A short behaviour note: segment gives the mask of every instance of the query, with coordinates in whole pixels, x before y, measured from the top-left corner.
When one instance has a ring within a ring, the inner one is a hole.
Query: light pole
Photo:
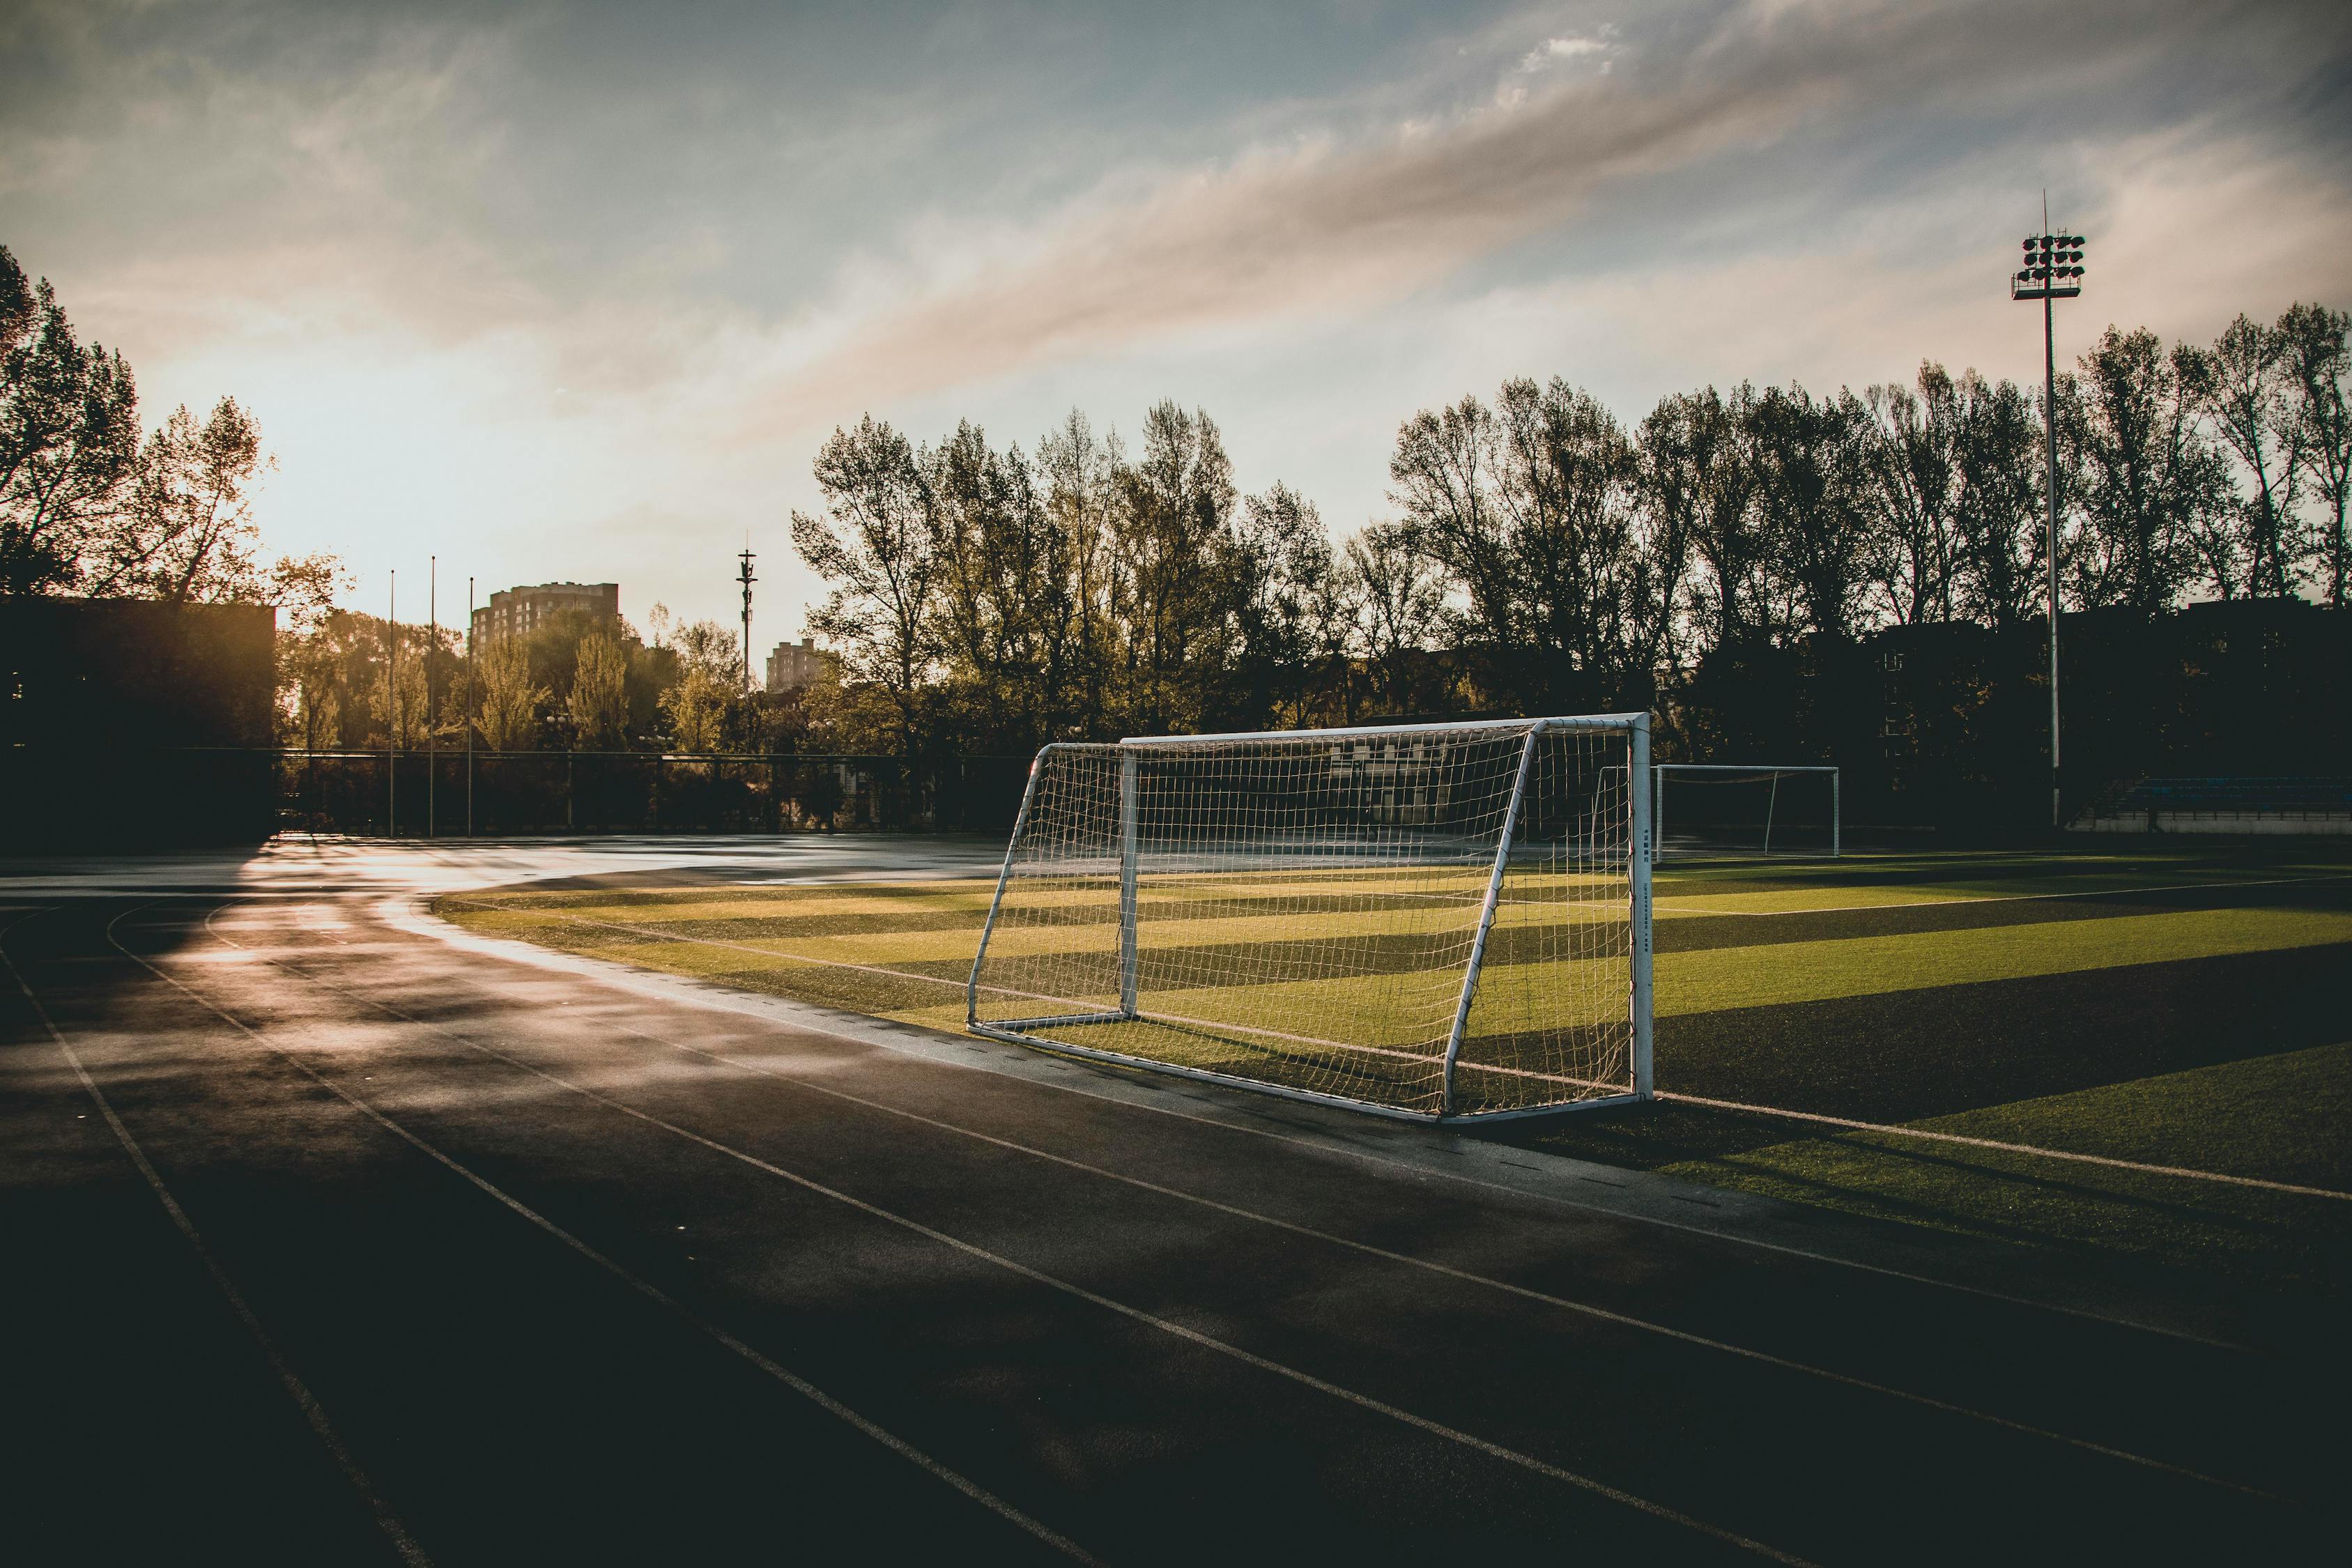
[[[2063,829],[2061,775],[2058,646],[2059,598],[2058,574],[2058,484],[2054,417],[2054,299],[2077,297],[2081,293],[2084,237],[2048,232],[2046,199],[2043,232],[2025,237],[2021,265],[2010,280],[2012,300],[2040,300],[2044,306],[2045,344],[2045,447],[2047,467],[2045,548],[2049,626],[2049,660],[2052,826]]]
[[[757,581],[752,573],[752,563],[756,557],[748,547],[739,555],[740,567],[739,579],[741,587],[742,607],[742,683],[744,691],[748,696],[752,685],[751,621],[752,603],[752,585]]]

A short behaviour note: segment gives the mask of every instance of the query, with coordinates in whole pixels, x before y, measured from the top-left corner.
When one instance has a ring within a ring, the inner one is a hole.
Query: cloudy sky
[[[1323,3],[449,5],[11,1],[0,9],[0,242],[56,283],[81,330],[133,361],[151,417],[232,393],[257,411],[278,465],[260,512],[276,548],[340,552],[377,605],[388,568],[421,588],[427,554],[440,556],[444,597],[549,578],[619,581],[633,619],[657,600],[688,616],[733,616],[732,557],[749,536],[763,576],[758,642],[794,634],[815,584],[789,555],[787,513],[814,504],[809,459],[827,431],[868,411],[931,439],[965,416],[1024,447],[1071,406],[1126,431],[1161,396],[1204,407],[1222,424],[1245,489],[1287,479],[1343,531],[1384,512],[1385,460],[1401,419],[1515,374],[1567,375],[1634,419],[1665,390],[1741,378],[1830,385],[1907,377],[1923,356],[2020,377],[2039,374],[2039,320],[2005,299],[2005,265],[2042,212],[2092,237],[2090,289],[2063,313],[2062,354],[2111,321],[2206,339],[2240,310],[2267,318],[2298,298],[2352,308],[2352,5],[1759,0],[1541,5]]]

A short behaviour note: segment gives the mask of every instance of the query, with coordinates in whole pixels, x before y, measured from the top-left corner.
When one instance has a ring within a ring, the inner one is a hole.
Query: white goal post
[[[1645,713],[1048,744],[1035,758],[967,985],[967,1025],[975,1035],[1415,1120],[1493,1119],[1652,1098],[1649,716]]]
[[[1811,764],[1654,763],[1652,813],[1658,859],[1690,852],[1759,856],[1842,854],[1840,771],[1836,766]],[[1677,810],[1668,785],[1677,780],[1690,785],[1714,786],[1709,793],[1727,795],[1735,788],[1745,796],[1733,809],[1693,812]],[[1782,787],[1793,780],[1810,787],[1802,791]]]

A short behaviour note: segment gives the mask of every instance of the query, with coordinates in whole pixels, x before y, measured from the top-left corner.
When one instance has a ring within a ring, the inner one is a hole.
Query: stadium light
[[[2053,828],[2063,828],[2058,656],[2057,481],[2054,418],[2054,321],[2053,300],[2080,296],[2085,237],[2049,231],[2045,194],[2043,232],[2025,237],[2022,264],[2010,281],[2012,300],[2038,300],[2043,305],[2045,334],[2045,445],[2047,463],[2047,591],[2050,627],[2049,658]]]

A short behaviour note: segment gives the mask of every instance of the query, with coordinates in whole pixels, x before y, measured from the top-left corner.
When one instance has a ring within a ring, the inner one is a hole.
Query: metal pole
[[[1842,831],[1841,775],[1837,769],[1832,769],[1831,773],[1832,800],[1832,858],[1842,858]]]
[[[386,645],[387,679],[387,773],[388,805],[387,837],[396,837],[397,724],[396,655],[397,651],[396,592],[396,568],[390,573]]]
[[[1652,871],[1654,842],[1644,791],[1633,791],[1631,858],[1632,950],[1631,1018],[1633,1032],[1633,1093],[1645,1100],[1654,1097],[1653,1016]],[[1640,779],[1649,773],[1650,720],[1645,713],[1636,718],[1630,737],[1632,774]]]
[[[1047,752],[1055,748],[1050,745],[1041,749],[1033,762],[981,937],[967,986],[967,1026],[977,1025],[977,999],[979,978],[993,927],[1005,893],[1013,859],[1032,806]]]
[[[1442,1076],[1440,1116],[1451,1115],[1454,1111],[1455,1067],[1475,991],[1482,972],[1484,950],[1490,932],[1536,750],[1543,730],[1538,726],[1529,729],[1501,828],[1501,834],[1445,1052]],[[1638,794],[1641,787],[1637,776],[1629,769],[1629,794]]]
[[[1649,792],[1653,806],[1652,819],[1657,842],[1662,847],[1665,816],[1664,809],[1664,784],[1665,778],[1665,769],[1660,767],[1650,770]]]
[[[2043,299],[2045,321],[2045,432],[2047,468],[2047,561],[2052,787],[2052,824],[2054,829],[2063,827],[2061,784],[2059,661],[2058,512],[2056,452],[2054,423],[2054,314],[2053,299],[2045,292]]]
[[[1124,1017],[1135,1018],[1138,1009],[1139,754],[1134,749],[1121,747],[1120,799],[1121,847],[1120,877],[1120,1009]]]
[[[474,799],[474,650],[475,578],[468,575],[468,614],[467,636],[465,721],[466,726],[467,833],[469,837],[475,834]]]
[[[1777,770],[1772,773],[1768,800],[1768,811],[1763,837],[1763,854],[1769,856],[1770,835],[1777,810],[1777,792],[1780,773]]]
[[[437,650],[437,555],[428,555],[428,642],[425,658],[427,751],[428,754],[427,794],[427,838],[436,837],[436,795],[437,781],[437,761],[436,710],[433,683],[434,657]]]

